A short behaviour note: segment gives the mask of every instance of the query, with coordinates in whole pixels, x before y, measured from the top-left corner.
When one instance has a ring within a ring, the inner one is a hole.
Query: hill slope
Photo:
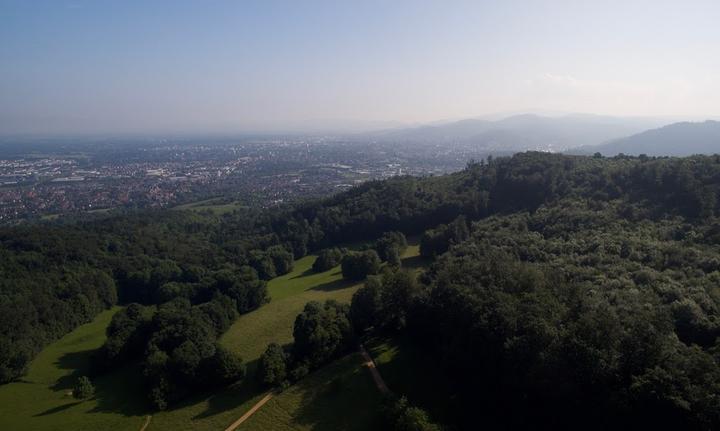
[[[508,152],[532,150],[553,151],[560,151],[573,147],[584,145],[594,145],[642,131],[662,124],[662,120],[646,119],[632,119],[587,115],[571,115],[559,117],[547,117],[529,114],[523,114],[509,117],[498,121],[490,121],[478,119],[470,119],[439,125],[388,131],[371,135],[375,140],[438,145],[452,144],[461,147],[479,148],[492,152]]]
[[[620,153],[632,155],[645,154],[651,156],[687,156],[695,154],[713,154],[720,153],[720,122],[708,120],[700,123],[686,122],[676,123],[603,144],[602,145],[582,147],[569,152],[578,154],[599,152],[604,155],[615,155]]]
[[[224,304],[223,291],[241,300],[242,286],[263,286],[248,265],[255,265],[267,275],[284,266],[289,248],[298,257],[323,247],[376,238],[385,232],[423,233],[419,253],[437,261],[417,284],[393,270],[359,288],[345,327],[363,322],[360,333],[385,333],[404,336],[443,367],[463,414],[449,418],[459,429],[477,429],[479,416],[490,428],[526,428],[530,426],[613,428],[647,425],[704,430],[720,427],[720,295],[720,157],[700,156],[685,158],[583,157],[531,152],[474,164],[453,175],[423,178],[405,177],[367,183],[331,198],[257,213],[235,211],[216,217],[177,211],[53,229],[44,226],[1,230],[4,273],[23,280],[45,255],[58,265],[51,274],[61,278],[62,263],[75,259],[94,264],[125,262],[127,267],[150,266],[152,270],[121,278],[121,297],[139,298],[158,310],[151,323],[161,329],[184,315],[167,311],[188,310],[187,334],[181,345],[206,341],[208,312]],[[270,284],[271,304],[246,309],[229,332],[230,320],[221,321],[222,347],[242,353],[250,363],[262,351],[256,344],[273,340],[264,333],[275,314],[262,317],[263,310],[281,311],[298,296],[326,291],[296,284],[286,291],[278,281],[334,283],[335,274],[304,274],[310,260],[299,260],[295,273]],[[185,386],[187,396],[153,418],[155,428],[190,429],[201,423],[222,425],[246,409],[258,393],[244,385],[213,388],[212,396],[194,384]],[[94,239],[79,251],[62,249],[66,237]],[[65,300],[73,285],[50,285],[45,289]],[[279,342],[290,341],[290,322],[278,325]],[[276,408],[295,404],[297,392]],[[327,290],[349,298],[351,289]],[[202,267],[217,268],[214,274],[203,274]],[[78,293],[71,304],[86,304]],[[171,345],[173,361],[183,359]],[[93,283],[79,283],[91,294]],[[5,282],[5,293],[17,287]],[[156,280],[166,272],[171,281]],[[27,318],[15,313],[16,324]]]

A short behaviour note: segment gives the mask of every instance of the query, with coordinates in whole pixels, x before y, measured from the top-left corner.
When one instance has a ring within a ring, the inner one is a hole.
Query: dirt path
[[[144,424],[140,430],[141,431],[145,431],[149,425],[152,418],[152,416],[150,415],[148,415]]]
[[[359,348],[362,355],[365,361],[364,365],[370,370],[373,379],[379,391],[383,394],[389,394],[390,391],[376,367],[376,366],[373,360],[362,344],[360,344]]]
[[[226,431],[234,431],[245,421],[273,397],[273,392],[269,392],[249,410],[237,420],[224,430]]]

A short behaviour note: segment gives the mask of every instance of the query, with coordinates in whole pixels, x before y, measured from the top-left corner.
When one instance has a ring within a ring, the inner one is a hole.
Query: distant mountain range
[[[581,146],[596,145],[665,124],[663,120],[651,118],[624,118],[582,114],[569,115],[558,117],[549,117],[530,114],[512,116],[496,121],[480,119],[469,119],[442,124],[408,128],[386,130],[363,135],[378,141],[406,143],[455,145],[461,147],[501,152],[533,150],[550,151],[561,151]]]
[[[613,140],[602,145],[590,146],[585,146],[567,151],[574,154],[589,154],[597,152],[609,156],[621,153],[632,155],[646,154],[652,156],[684,156],[696,154],[711,154],[720,153],[720,122],[708,120],[704,122],[683,122],[671,124],[660,128],[649,130],[627,137]]]

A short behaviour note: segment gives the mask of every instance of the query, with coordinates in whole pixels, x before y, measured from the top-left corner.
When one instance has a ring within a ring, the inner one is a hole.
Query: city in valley
[[[0,223],[31,219],[44,219],[67,215],[103,213],[115,209],[168,207],[210,200],[223,203],[229,209],[245,206],[264,207],[298,199],[322,196],[341,191],[365,181],[399,175],[420,175],[441,174],[463,168],[469,159],[483,157],[481,152],[430,146],[415,147],[412,151],[404,151],[402,145],[367,142],[360,143],[332,137],[315,137],[273,138],[258,138],[109,140],[68,140],[61,143],[40,141],[27,144],[17,151],[13,145],[0,146]]]

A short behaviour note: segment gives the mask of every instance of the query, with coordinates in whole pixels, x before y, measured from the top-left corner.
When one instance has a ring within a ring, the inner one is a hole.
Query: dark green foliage
[[[395,330],[405,328],[407,321],[407,317],[416,301],[423,293],[422,289],[418,284],[412,271],[395,269],[384,271],[381,277],[372,277],[367,280],[364,286],[353,295],[350,311],[353,324],[357,331],[362,332],[372,327],[379,328],[389,328]]]
[[[314,301],[308,303],[301,314],[295,319],[293,334],[294,339],[293,350],[293,356],[296,362],[307,362],[310,367],[316,367],[345,352],[352,346],[352,330],[349,318],[349,306],[328,300],[324,305]]]
[[[405,327],[408,315],[413,307],[415,300],[421,295],[422,291],[416,280],[415,274],[411,271],[407,270],[396,270],[383,273],[381,282],[379,315],[376,318],[376,322],[382,326],[397,329]]]
[[[468,238],[469,232],[465,218],[461,216],[448,225],[440,225],[434,229],[430,229],[423,234],[420,245],[420,254],[425,257],[433,257],[443,253],[449,249],[453,244],[457,244]]]
[[[462,428],[472,427],[480,413],[487,422],[521,428],[544,423],[565,428],[590,420],[591,428],[670,427],[689,429],[714,429],[720,421],[720,404],[714,400],[720,384],[717,350],[719,295],[714,283],[718,276],[713,261],[719,250],[705,243],[703,232],[712,228],[696,221],[692,226],[698,233],[689,240],[687,220],[675,218],[629,221],[621,217],[628,203],[603,203],[563,200],[556,205],[546,205],[534,212],[491,217],[475,224],[472,237],[439,258],[425,278],[431,290],[416,297],[407,321],[410,330],[427,349],[453,363],[447,371],[459,393],[463,411],[473,408],[473,414],[461,419]]]
[[[114,281],[106,272],[70,261],[62,267],[53,266],[52,259],[34,252],[6,253],[0,246],[0,383],[11,381],[23,375],[30,360],[44,345],[58,338],[79,325],[88,322],[101,311],[108,308],[117,301]]]
[[[361,252],[348,252],[343,258],[341,264],[343,277],[354,280],[361,280],[365,278],[369,275],[377,274],[380,270],[381,261],[376,251],[372,250],[368,250]]]
[[[90,380],[87,376],[82,376],[78,378],[78,379],[73,389],[72,394],[74,398],[83,400],[88,399],[94,397],[95,389]]]
[[[320,250],[317,258],[313,264],[312,269],[316,272],[323,272],[331,269],[340,264],[343,258],[347,254],[347,250],[343,248],[328,248]]]
[[[389,262],[392,258],[396,264],[400,257],[407,247],[407,242],[405,236],[400,232],[386,232],[375,242],[375,248],[381,260]]]
[[[96,369],[100,370],[133,360],[141,360],[151,403],[155,408],[163,409],[187,395],[196,391],[225,385],[244,378],[245,367],[240,358],[217,344],[217,339],[237,317],[236,302],[224,294],[216,293],[212,300],[194,306],[186,298],[178,298],[163,304],[155,311],[150,307],[132,304],[116,314],[108,328],[108,338],[101,351]]]
[[[199,374],[208,380],[201,385],[208,387],[218,387],[238,381],[245,377],[246,367],[242,360],[239,356],[218,344],[215,347],[215,354],[201,364],[201,369]]]
[[[278,275],[283,275],[288,273],[292,271],[293,267],[294,258],[292,253],[287,251],[284,247],[278,245],[268,248],[267,253],[273,262],[275,269],[275,273]]]
[[[397,248],[392,248],[387,251],[386,258],[387,263],[390,267],[399,268],[402,264],[401,252]]]
[[[153,311],[146,308],[138,304],[128,304],[128,306],[114,315],[106,331],[107,339],[101,350],[100,359],[98,362],[98,368],[104,369],[127,361],[140,355],[144,351],[149,330],[149,325]]]
[[[278,276],[276,269],[275,264],[271,256],[266,252],[259,250],[252,250],[249,255],[249,264],[257,273],[262,280],[268,280]]]
[[[203,303],[197,306],[200,311],[204,314],[206,318],[212,325],[217,334],[222,334],[228,329],[238,316],[236,301],[225,295],[218,292],[211,301]]]
[[[155,408],[164,409],[196,390],[202,390],[231,383],[244,377],[245,369],[241,359],[217,344],[217,338],[220,333],[211,315],[216,313],[215,308],[227,310],[227,306],[223,307],[220,299],[212,301],[217,303],[216,307],[193,306],[185,299],[175,299],[159,307],[150,324],[150,333],[143,363],[144,375],[147,383],[150,400]]]
[[[397,330],[404,328],[407,324],[408,315],[412,312],[418,299],[426,293],[418,283],[412,271],[398,269],[384,270],[382,277],[371,277],[353,296],[350,306],[350,313],[355,329],[361,332],[373,327],[377,329],[382,328]]]
[[[234,300],[238,313],[244,313],[255,309],[264,303],[268,301],[266,283],[258,279],[258,275],[252,267],[244,266],[236,270],[222,270],[213,274],[211,278],[211,289],[223,294]]]
[[[388,429],[394,431],[440,431],[440,427],[432,422],[425,411],[415,406],[412,406],[404,396],[396,400],[391,398],[385,401],[386,404],[383,409],[386,424]]]
[[[260,358],[258,370],[258,377],[263,384],[269,386],[276,386],[281,385],[287,379],[288,363],[288,358],[283,348],[279,345],[275,343],[271,343]]]
[[[381,298],[382,280],[378,277],[369,277],[366,281],[363,287],[357,290],[353,295],[350,308],[350,315],[354,328],[360,333],[379,324],[381,317],[381,309],[382,305]]]
[[[237,313],[252,310],[267,300],[264,279],[284,270],[289,248],[295,256],[339,244],[376,238],[393,231],[423,235],[421,252],[438,260],[419,286],[395,271],[358,296],[351,313],[358,316],[358,329],[407,330],[428,354],[440,358],[457,393],[459,428],[477,429],[478,417],[490,428],[637,428],[720,429],[718,358],[720,327],[720,224],[717,217],[720,192],[720,156],[684,158],[572,157],[554,154],[526,153],[469,165],[463,172],[435,178],[400,178],[370,182],[330,198],[266,211],[241,211],[220,217],[174,212],[158,212],[112,217],[103,221],[61,226],[21,226],[0,228],[0,380],[18,378],[38,349],[117,302],[161,305],[152,318],[136,311],[117,320],[105,350],[111,357],[141,360],[148,380],[148,394],[160,409],[209,383],[236,378],[237,363],[217,351],[216,339]],[[290,378],[297,378],[348,347],[347,310],[314,304],[297,319]],[[380,259],[373,250],[344,259],[343,272],[348,278],[361,279],[379,271]],[[209,369],[225,369],[211,379]]]

